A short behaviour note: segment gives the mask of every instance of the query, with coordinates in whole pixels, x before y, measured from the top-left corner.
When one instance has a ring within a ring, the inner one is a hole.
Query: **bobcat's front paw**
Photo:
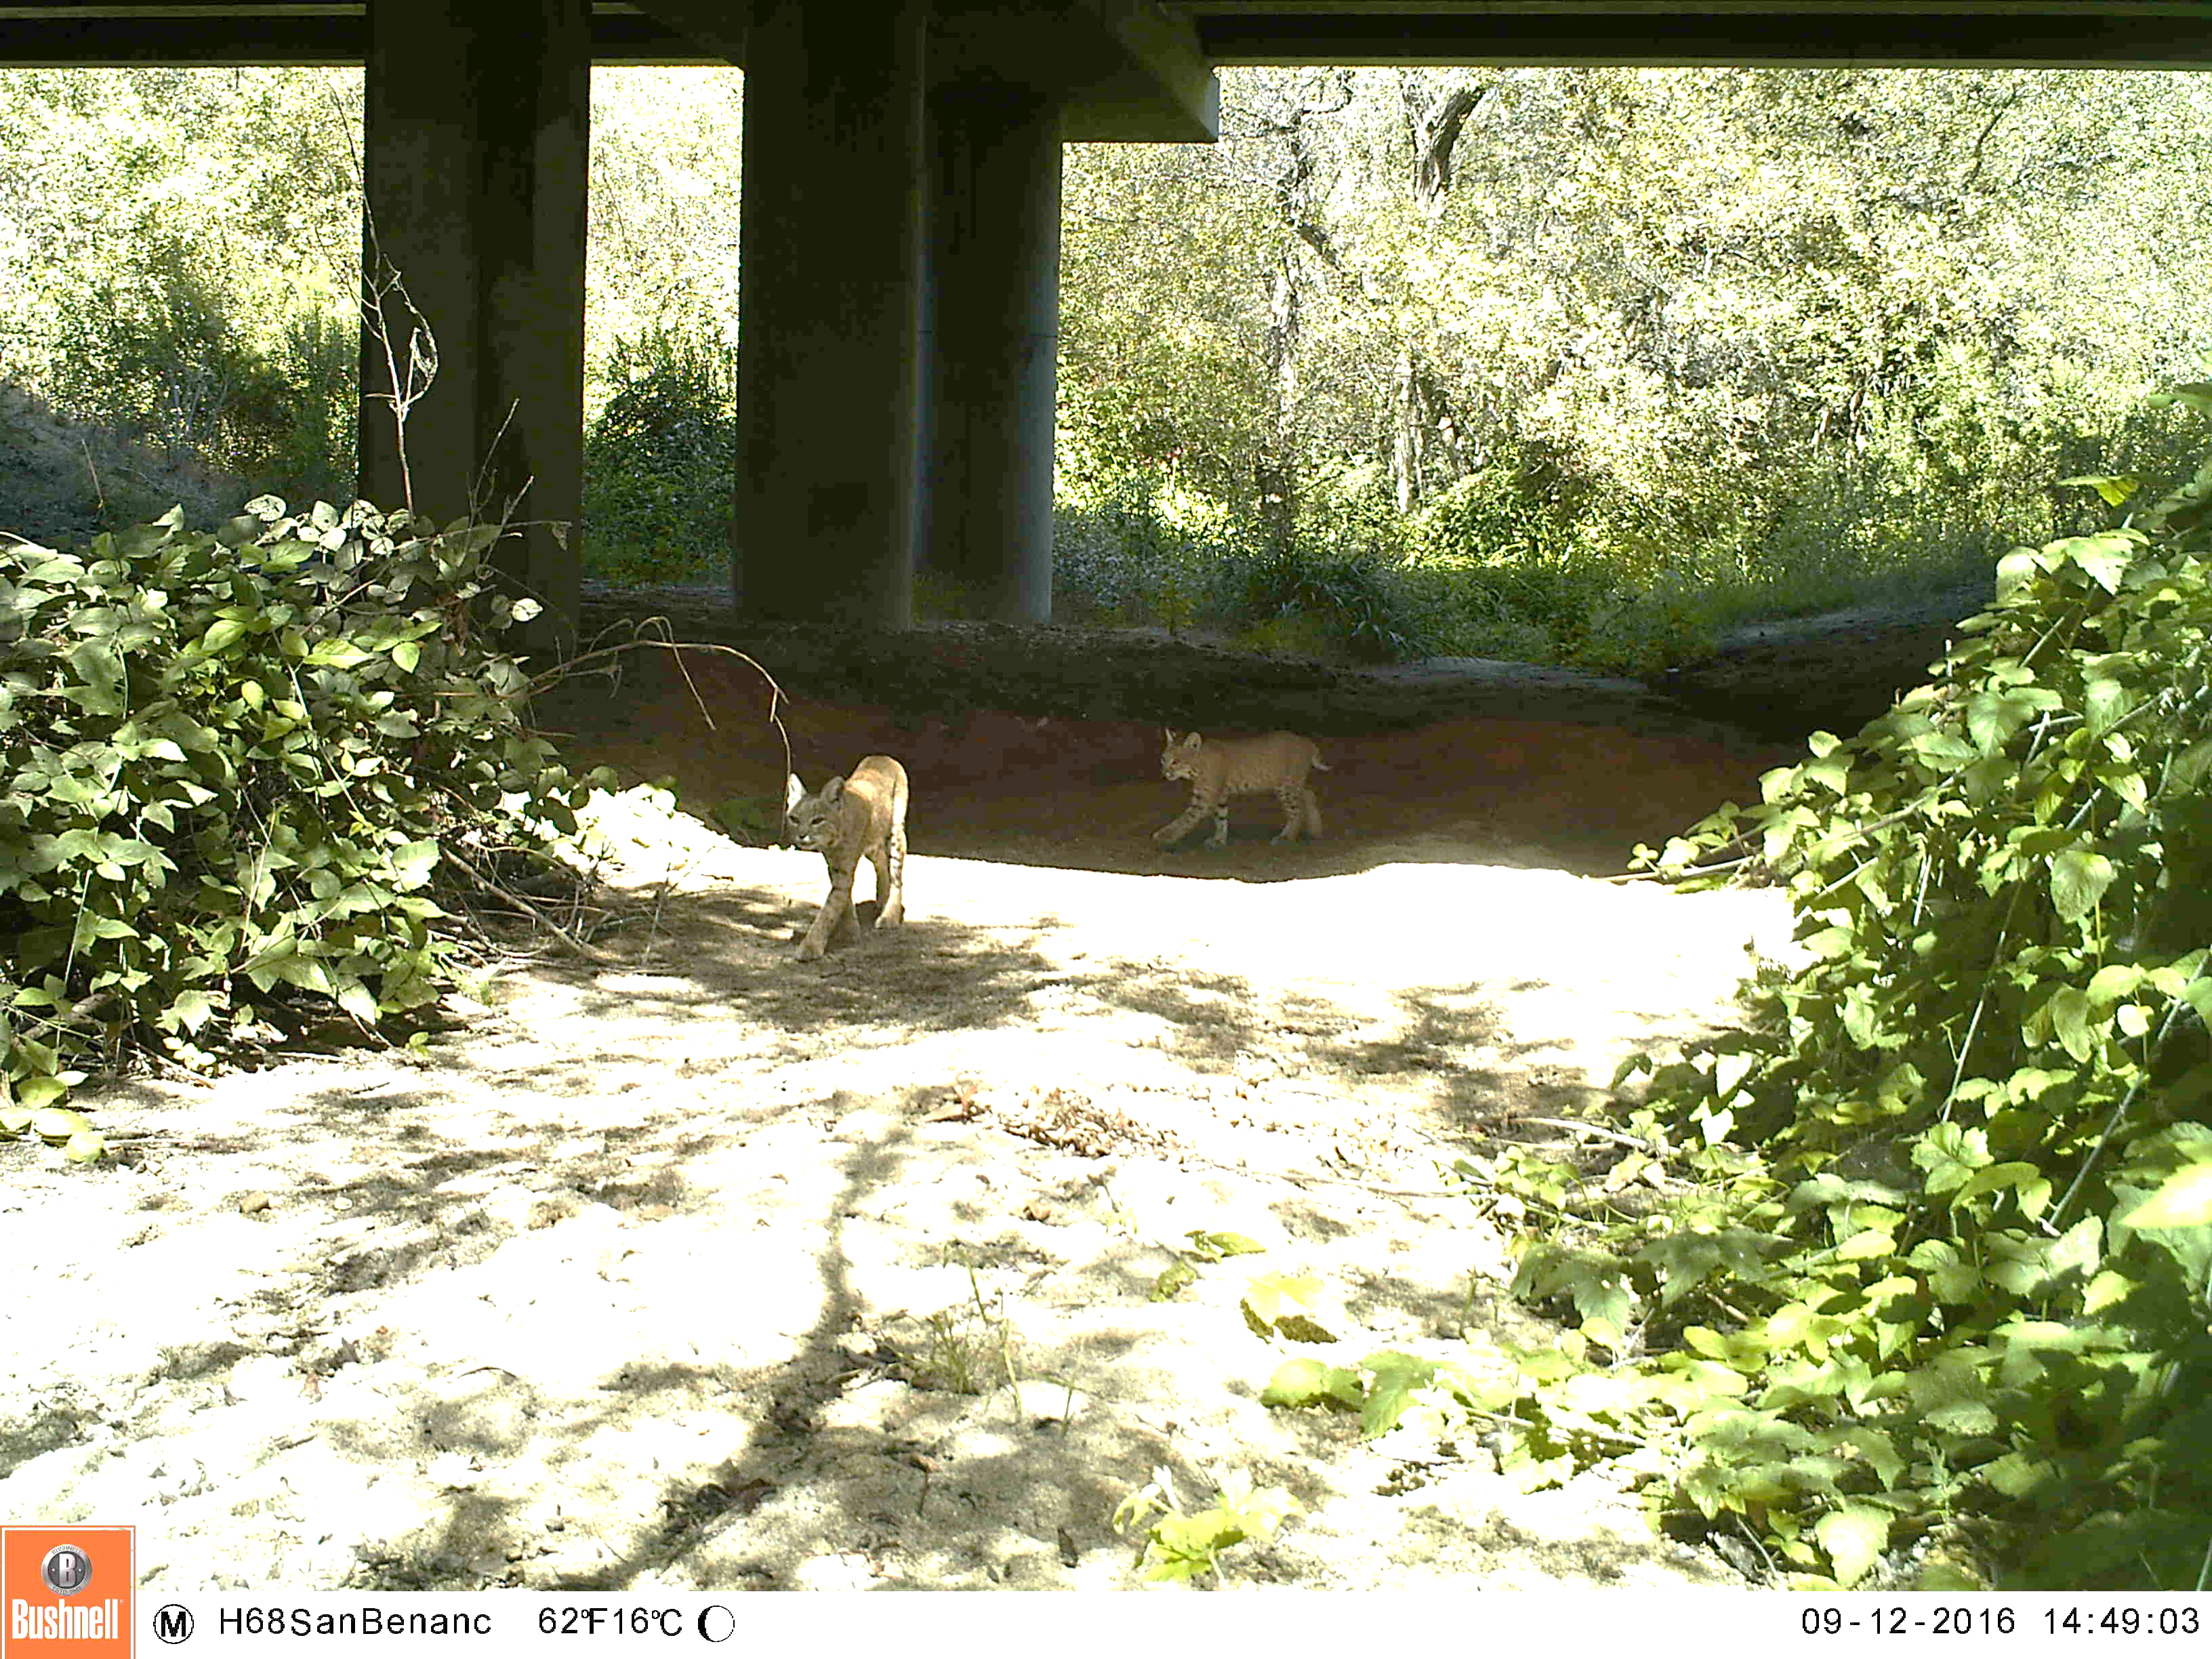
[[[826,947],[826,939],[812,930],[801,940],[798,951],[798,957],[802,961],[819,958],[824,955]]]
[[[903,924],[903,901],[895,900],[880,908],[872,925],[875,929],[898,927]]]
[[[1152,837],[1157,845],[1164,848],[1170,847],[1181,838],[1166,828],[1154,831]]]

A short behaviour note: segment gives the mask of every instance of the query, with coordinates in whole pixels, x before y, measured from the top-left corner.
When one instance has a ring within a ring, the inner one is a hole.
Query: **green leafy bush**
[[[1435,647],[1395,568],[1377,561],[1351,554],[1332,553],[1301,545],[1267,547],[1218,565],[1214,574],[1214,608],[1224,617],[1250,625],[1284,618],[1313,618],[1338,647],[1355,660],[1377,662],[1404,660],[1432,653]]]
[[[487,591],[487,555],[500,529],[463,522],[440,532],[405,514],[321,506],[297,518],[265,496],[216,535],[185,531],[180,514],[97,538],[83,554],[18,544],[0,550],[0,1035],[6,1046],[0,1127],[14,1130],[98,1065],[139,1048],[193,1066],[338,1009],[364,1027],[436,997],[452,947],[433,931],[454,898],[485,882],[522,885],[509,864],[534,862],[576,827],[574,811],[588,790],[523,723],[524,670],[495,648],[498,631],[536,609]]]
[[[737,395],[735,350],[696,329],[657,328],[616,344],[606,373],[616,389],[586,434],[584,486],[587,561],[592,572],[616,581],[681,581],[712,578],[727,570],[729,524],[734,494]]]
[[[1496,465],[1469,473],[1424,501],[1408,521],[1408,555],[1416,562],[1461,566],[1543,567],[1559,563],[1571,537],[1572,519],[1556,496],[1545,495],[1523,477],[1519,467]]]
[[[1123,625],[1157,622],[1177,631],[1195,621],[1215,568],[1235,555],[1253,531],[1235,522],[1225,510],[1196,495],[1154,480],[1130,475],[1097,493],[1055,504],[1053,597],[1056,616],[1072,622]]]
[[[2000,563],[1996,599],[1930,684],[1847,742],[1820,733],[1807,762],[1768,774],[1757,808],[1727,809],[1665,848],[1660,868],[1709,880],[1750,863],[1789,883],[1811,965],[1755,989],[1750,1024],[1653,1073],[1650,1102],[1632,1122],[1644,1146],[1595,1180],[1533,1154],[1510,1154],[1492,1174],[1561,1220],[1526,1249],[1516,1289],[1571,1312],[1577,1330],[1483,1402],[1518,1419],[1542,1469],[1609,1456],[1615,1439],[1663,1449],[1673,1474],[1658,1501],[1714,1528],[1747,1529],[1796,1582],[1856,1582],[1887,1548],[1945,1525],[2010,1559],[2026,1583],[2180,1588],[2197,1582],[2212,1528],[2212,465],[2187,485],[2115,529],[2014,550]],[[2109,500],[2127,497],[2133,481],[2100,479]],[[2212,414],[2212,386],[2179,397]]]
[[[165,236],[125,268],[104,276],[92,293],[60,309],[52,333],[48,380],[56,402],[71,411],[158,444],[171,460],[270,483],[279,490],[311,498],[346,494],[352,485],[359,365],[358,322],[327,283],[300,271],[225,265],[201,246]],[[121,473],[100,481],[111,499],[110,525],[157,510],[161,502]],[[217,489],[210,480],[203,514],[212,517]]]
[[[1111,1521],[1116,1530],[1139,1537],[1143,1577],[1146,1582],[1188,1582],[1205,1575],[1218,1584],[1224,1579],[1224,1554],[1240,1544],[1266,1545],[1286,1518],[1304,1512],[1302,1504],[1281,1486],[1256,1489],[1249,1473],[1232,1468],[1221,1477],[1213,1503],[1200,1510],[1186,1510],[1169,1470],[1159,1467],[1148,1484],[1120,1504]]]

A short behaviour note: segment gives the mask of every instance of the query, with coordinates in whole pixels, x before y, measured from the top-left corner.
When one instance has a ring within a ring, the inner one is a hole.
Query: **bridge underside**
[[[735,603],[761,617],[907,626],[916,562],[961,580],[1009,621],[1048,616],[1060,146],[1064,141],[1207,142],[1218,133],[1217,65],[1285,63],[2201,68],[2212,59],[2212,0],[854,0],[833,7],[779,0],[514,0],[489,27],[469,0],[178,0],[173,3],[0,0],[0,67],[365,64],[368,272],[396,272],[438,339],[439,386],[409,416],[406,470],[417,505],[443,518],[520,499],[524,520],[580,519],[589,73],[594,64],[738,64],[748,71],[742,175],[739,481],[731,523]],[[548,603],[547,645],[573,639],[582,565],[581,539],[535,529],[516,545],[509,568]],[[402,498],[383,337],[364,327],[362,493],[386,504]]]

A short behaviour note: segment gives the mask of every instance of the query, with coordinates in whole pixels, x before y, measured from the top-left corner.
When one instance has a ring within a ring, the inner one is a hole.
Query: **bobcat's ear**
[[[1164,728],[1165,744],[1169,746],[1173,746],[1177,739],[1177,734],[1173,728]]]
[[[825,808],[835,807],[841,801],[846,785],[846,779],[841,775],[830,779],[820,793],[819,799]]]
[[[805,792],[800,781],[794,773],[787,775],[785,808],[786,815],[789,814],[804,797]]]
[[[1201,734],[1194,730],[1184,736],[1181,746],[1186,749],[1196,749],[1201,745]]]

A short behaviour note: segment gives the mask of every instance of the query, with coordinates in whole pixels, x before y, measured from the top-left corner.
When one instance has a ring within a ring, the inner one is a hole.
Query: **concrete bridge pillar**
[[[916,483],[920,298],[922,273],[925,0],[859,0],[832,6],[793,0],[753,0],[747,40],[740,243],[739,443],[732,538],[733,597],[741,613],[776,621],[830,621],[898,629],[910,624]]]
[[[436,340],[436,379],[404,422],[404,471],[390,399],[392,376],[372,316],[363,327],[359,493],[386,509],[406,500],[441,522],[465,513],[481,474],[481,511],[494,515],[520,496],[512,517],[537,523],[495,556],[512,581],[546,607],[524,642],[540,648],[572,644],[580,589],[581,543],[571,533],[565,545],[544,522],[574,526],[581,514],[583,344],[591,41],[587,0],[541,0],[488,10],[463,0],[374,0],[367,10],[364,282],[374,295],[380,272],[395,271]],[[381,293],[384,318],[404,382],[411,319],[396,292]]]
[[[923,565],[984,596],[998,620],[1037,623],[1050,620],[1061,167],[1060,112],[1036,95],[994,82],[941,87],[930,100],[930,306],[925,321],[928,441],[924,456],[925,506],[920,550]]]

